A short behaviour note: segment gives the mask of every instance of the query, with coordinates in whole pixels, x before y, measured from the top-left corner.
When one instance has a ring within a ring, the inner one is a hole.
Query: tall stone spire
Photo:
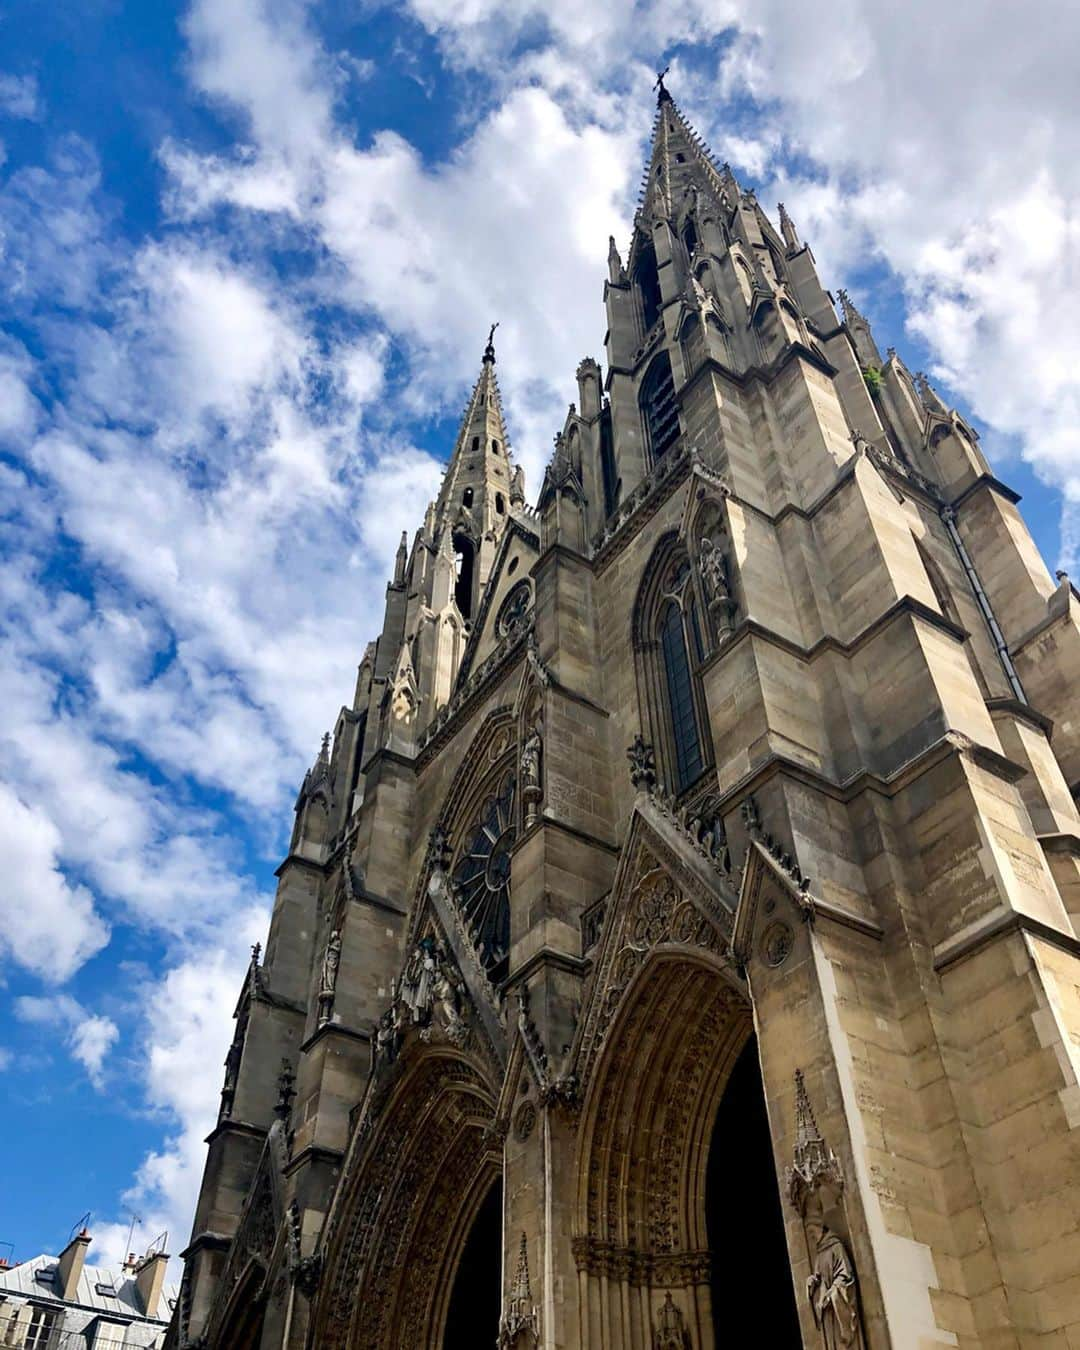
[[[510,517],[513,477],[496,371],[494,335],[497,324],[492,325],[483,354],[481,371],[466,406],[454,446],[435,505],[431,543],[436,551],[447,546],[458,558],[457,602],[466,621],[476,612],[501,536]]]
[[[643,181],[640,208],[645,217],[669,216],[693,185],[719,196],[725,189],[725,180],[709,147],[681,111],[661,80],[648,169]]]

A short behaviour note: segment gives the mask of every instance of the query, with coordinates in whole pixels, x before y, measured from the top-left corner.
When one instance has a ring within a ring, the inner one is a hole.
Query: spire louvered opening
[[[650,367],[642,384],[640,398],[648,445],[654,464],[679,438],[680,431],[671,364],[667,352],[660,352]]]
[[[647,243],[641,249],[634,267],[634,279],[637,286],[641,306],[643,331],[649,333],[659,318],[662,302],[662,298],[656,256],[651,243]]]
[[[459,533],[453,536],[453,547],[455,558],[456,581],[455,588],[455,598],[459,611],[465,619],[471,618],[475,549],[472,541],[467,535]]]

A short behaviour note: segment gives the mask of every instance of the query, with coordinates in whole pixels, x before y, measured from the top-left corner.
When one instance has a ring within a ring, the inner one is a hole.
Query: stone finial
[[[260,942],[256,942],[251,947],[251,965],[258,966],[261,958],[262,946]]]
[[[532,1302],[528,1263],[526,1234],[522,1231],[514,1281],[509,1296],[507,1308],[500,1322],[498,1345],[500,1350],[525,1350],[539,1345],[538,1310]]]
[[[664,1304],[660,1308],[653,1342],[654,1350],[687,1350],[689,1342],[683,1314],[675,1303],[669,1289],[666,1295]]]
[[[289,1060],[283,1058],[281,1062],[282,1066],[277,1080],[278,1090],[278,1098],[274,1110],[275,1115],[282,1121],[287,1121],[291,1112],[292,1102],[296,1095],[295,1082],[296,1077]]]
[[[795,1141],[793,1151],[793,1164],[788,1173],[788,1189],[791,1200],[800,1213],[804,1213],[809,1197],[824,1185],[829,1184],[837,1191],[842,1190],[843,1182],[838,1161],[820,1133],[809,1099],[802,1070],[795,1069]]]
[[[783,202],[778,202],[778,209],[782,235],[789,250],[796,250],[799,246],[799,239],[793,222],[787,211]]]
[[[636,789],[650,791],[656,786],[657,778],[655,763],[655,753],[653,747],[644,741],[639,732],[627,750],[627,757],[629,761],[631,782]]]

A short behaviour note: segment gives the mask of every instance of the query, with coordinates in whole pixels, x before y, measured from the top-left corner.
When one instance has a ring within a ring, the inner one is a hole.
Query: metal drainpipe
[[[998,655],[1017,700],[1026,705],[1028,702],[1018,675],[1011,659],[1005,639],[994,615],[989,600],[982,587],[973,563],[956,526],[955,510],[949,506],[942,508],[940,514],[974,591],[976,598],[987,624]]]

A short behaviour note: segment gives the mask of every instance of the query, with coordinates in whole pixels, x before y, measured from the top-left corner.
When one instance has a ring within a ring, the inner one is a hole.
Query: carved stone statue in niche
[[[654,1350],[689,1350],[690,1343],[682,1312],[674,1302],[670,1290],[666,1296],[664,1304],[660,1308],[653,1342]]]
[[[526,738],[522,747],[520,762],[520,777],[524,810],[524,828],[528,829],[537,821],[539,804],[542,796],[541,767],[542,742],[539,729],[537,726]]]
[[[320,1027],[330,1021],[333,1009],[341,949],[341,939],[339,930],[335,929],[330,933],[324,954],[320,977],[318,1022]]]
[[[861,1323],[857,1277],[851,1253],[838,1228],[845,1225],[842,1200],[843,1178],[839,1162],[818,1131],[800,1069],[796,1071],[796,1137],[793,1166],[788,1173],[788,1196],[802,1219],[810,1268],[806,1289],[814,1322],[819,1331],[823,1350],[865,1350],[865,1340]]]
[[[821,1333],[824,1350],[841,1350],[862,1345],[855,1271],[845,1244],[824,1222],[818,1205],[810,1204],[804,1223],[811,1260],[811,1272],[807,1281],[807,1292],[815,1323]]]
[[[732,632],[734,615],[737,605],[731,589],[727,559],[720,547],[710,537],[703,537],[699,547],[699,566],[708,612],[712,617],[718,637]]]

